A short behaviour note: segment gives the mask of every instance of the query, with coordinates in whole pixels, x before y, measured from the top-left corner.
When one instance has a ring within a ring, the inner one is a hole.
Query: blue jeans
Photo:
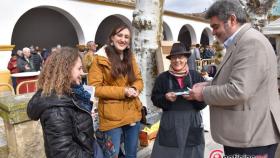
[[[140,129],[140,122],[137,122],[136,125],[133,126],[127,125],[117,128],[115,128],[104,132],[108,135],[111,136],[114,147],[116,151],[115,155],[113,156],[117,156],[119,153],[121,140],[121,136],[123,133],[124,139],[125,157],[126,158],[136,158],[137,152],[138,141],[138,137]]]

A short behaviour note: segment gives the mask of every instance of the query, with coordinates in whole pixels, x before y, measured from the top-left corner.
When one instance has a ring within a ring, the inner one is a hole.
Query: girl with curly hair
[[[93,158],[96,150],[94,147],[95,142],[92,118],[91,113],[92,104],[90,100],[90,94],[84,90],[80,83],[82,74],[83,74],[81,58],[78,52],[78,50],[67,47],[63,47],[52,52],[45,64],[39,77],[38,84],[38,90],[28,104],[27,113],[31,120],[36,120],[40,119],[43,131],[46,157],[49,158],[71,158],[75,157],[86,158]]]

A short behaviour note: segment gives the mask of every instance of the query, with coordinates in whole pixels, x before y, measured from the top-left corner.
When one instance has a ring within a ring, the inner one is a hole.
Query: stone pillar
[[[14,49],[15,45],[10,45],[8,44],[4,45],[0,44],[0,56],[1,62],[0,67],[0,71],[5,71],[9,70],[7,68],[8,62],[11,56],[11,51]]]
[[[45,158],[44,147],[43,142],[43,138],[41,126],[39,121],[30,121],[26,113],[27,104],[31,97],[32,97],[33,93],[28,93],[30,94],[25,94],[21,95],[13,96],[0,97],[0,117],[2,117],[4,124],[7,141],[7,147],[2,147],[3,154],[0,155],[0,158],[40,158]],[[8,152],[4,152],[4,148],[8,148]]]

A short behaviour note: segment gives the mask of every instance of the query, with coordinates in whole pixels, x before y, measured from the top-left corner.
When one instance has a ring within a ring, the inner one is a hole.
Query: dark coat
[[[52,95],[47,97],[41,97],[41,91],[38,91],[31,99],[28,104],[27,111],[28,116],[33,120],[37,120],[40,119],[43,131],[44,137],[45,152],[47,158],[93,158],[93,147],[94,137],[93,124],[91,114],[77,105],[81,105],[78,100],[73,99],[76,97],[66,96],[61,96],[59,99],[56,95]]]
[[[40,55],[37,53],[32,53],[32,56],[31,56],[33,63],[35,72],[36,71],[40,71],[42,64],[42,59],[41,55]]]
[[[181,89],[175,77],[168,72],[164,72],[157,77],[152,93],[152,100],[154,105],[163,109],[163,113],[161,118],[159,130],[156,140],[154,144],[152,153],[150,158],[168,158],[172,157],[177,158],[204,158],[204,146],[205,146],[203,129],[202,120],[199,110],[206,106],[204,102],[193,101],[189,101],[185,99],[181,96],[177,96],[176,102],[171,102],[165,99],[165,94],[171,91],[175,92],[184,90],[187,87],[192,88],[193,84],[204,81],[202,77],[195,71],[190,70],[189,76],[185,77],[184,82],[185,87]]]
[[[37,71],[34,69],[34,65],[31,57],[30,57],[28,62],[24,57],[19,57],[17,60],[17,65],[19,72],[30,72]],[[25,65],[27,65],[31,68],[29,70],[25,68]]]
[[[169,110],[173,111],[186,110],[193,108],[199,110],[205,107],[207,105],[203,102],[193,101],[189,101],[185,100],[182,96],[178,96],[176,101],[175,102],[171,102],[165,99],[165,95],[167,92],[176,91],[180,91],[188,89],[186,87],[192,88],[194,84],[199,82],[203,82],[204,80],[197,71],[190,70],[189,75],[185,77],[184,82],[185,87],[182,89],[180,88],[176,78],[167,71],[160,74],[157,78],[155,82],[155,84],[152,91],[152,96],[151,98],[154,105],[158,107],[163,109],[165,111],[169,111]]]

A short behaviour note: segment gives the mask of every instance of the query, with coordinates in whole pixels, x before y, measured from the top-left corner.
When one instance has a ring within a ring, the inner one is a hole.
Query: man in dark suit
[[[221,1],[216,1],[209,9],[206,14],[206,18],[210,20],[210,24],[217,39],[225,45],[226,49],[226,53],[223,60],[219,66],[216,74],[210,83],[200,83],[193,86],[189,99],[195,99],[199,101],[205,101],[210,107],[210,113],[211,133],[214,140],[219,143],[224,145],[225,155],[230,155],[263,156],[269,158],[273,158],[278,144],[280,140],[280,103],[277,88],[277,63],[275,54],[272,46],[265,36],[258,31],[252,28],[250,24],[246,24],[246,16],[245,12],[237,0],[223,0]]]

